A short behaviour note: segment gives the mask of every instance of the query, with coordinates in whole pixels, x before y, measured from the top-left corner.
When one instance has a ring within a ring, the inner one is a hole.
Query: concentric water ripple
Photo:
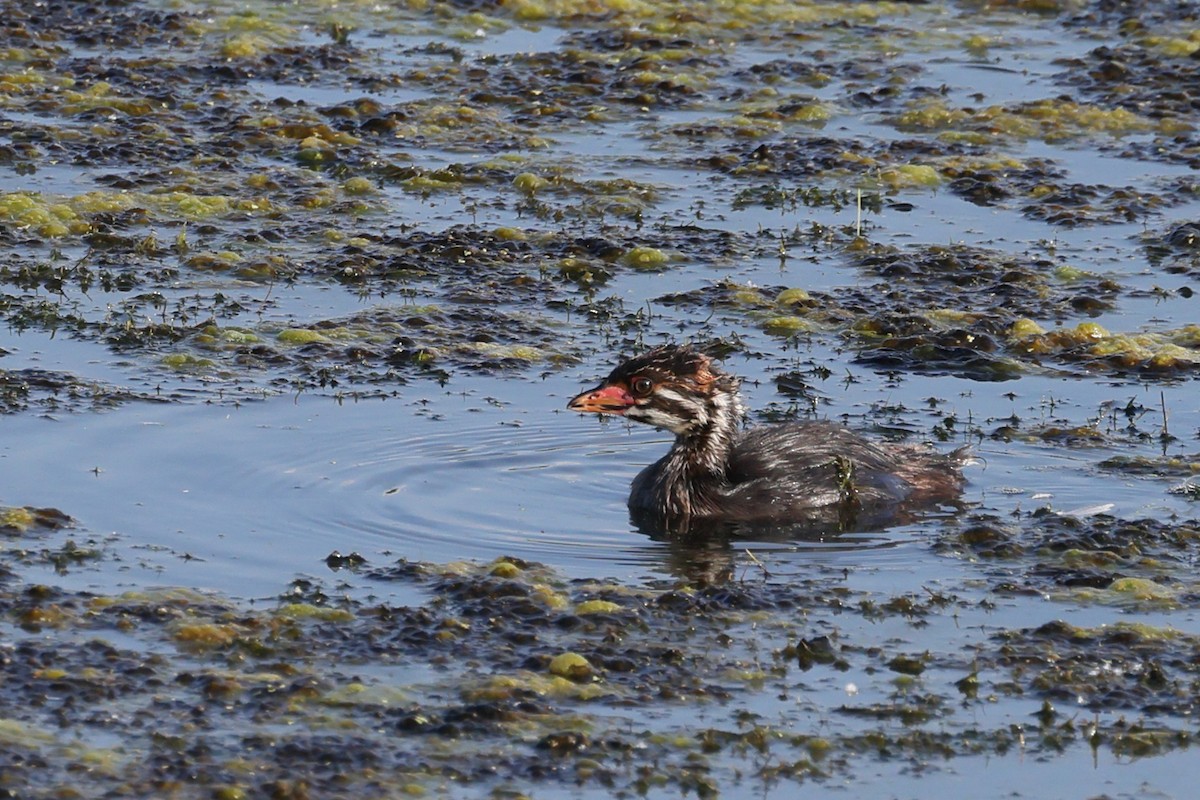
[[[630,479],[670,446],[665,434],[557,412],[561,401],[541,393],[506,407],[464,405],[431,417],[420,414],[420,403],[393,401],[339,405],[326,399],[277,400],[235,408],[141,406],[110,415],[65,417],[62,421],[24,420],[12,427],[0,455],[23,463],[5,488],[24,503],[55,506],[79,518],[83,536],[108,535],[134,554],[116,574],[82,576],[79,581],[98,587],[177,583],[254,596],[271,594],[294,575],[325,575],[328,554],[358,552],[377,565],[396,558],[439,561],[513,556],[549,563],[569,574],[602,578],[716,569],[729,559],[730,547],[702,549],[653,540],[631,526],[625,504]],[[901,531],[800,542],[743,542],[737,548],[801,550],[806,560],[837,559],[842,551],[893,546],[912,540]],[[71,427],[70,436],[44,436],[47,425]],[[103,454],[85,465],[71,457],[76,451]]]

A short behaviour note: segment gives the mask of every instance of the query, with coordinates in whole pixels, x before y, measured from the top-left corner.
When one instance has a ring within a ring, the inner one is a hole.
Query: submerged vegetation
[[[0,590],[0,615],[23,634],[4,650],[1,787],[47,797],[85,773],[92,792],[181,797],[423,795],[451,792],[516,792],[532,781],[553,795],[578,787],[622,794],[716,794],[737,775],[762,785],[855,782],[864,758],[930,769],[969,756],[1051,758],[1076,745],[1122,757],[1148,758],[1190,748],[1198,636],[1172,628],[1132,622],[1084,629],[1061,621],[966,634],[953,654],[932,652],[923,643],[931,631],[982,616],[970,596],[941,590],[881,597],[839,574],[770,576],[754,568],[713,581],[735,563],[727,553],[694,562],[685,576],[638,585],[567,578],[540,564],[508,558],[486,564],[370,563],[333,554],[330,566],[352,565],[358,580],[419,586],[428,599],[416,608],[354,599],[301,579],[267,608],[248,608],[228,599],[184,589],[135,590],[116,595],[75,594],[39,584]],[[1158,556],[1195,558],[1198,527],[1105,519],[1094,522],[1037,515],[1000,525],[972,519],[940,544],[972,551],[995,565],[994,602],[1029,591],[1053,591],[1064,601],[1195,608],[1195,588],[1155,582]],[[1051,552],[1022,584],[1000,579],[1002,564],[1020,559],[1020,542]],[[62,517],[52,516],[21,536],[46,536]],[[841,694],[840,704],[823,709],[811,698]],[[874,643],[880,625],[896,633],[884,646]],[[6,566],[20,565],[22,551],[8,551]]]
[[[377,384],[464,370],[544,368],[576,362],[602,345],[637,342],[648,333],[639,308],[604,290],[613,279],[637,271],[708,273],[696,283],[719,283],[730,268],[803,248],[882,274],[892,290],[805,286],[817,299],[805,313],[770,313],[712,295],[701,315],[724,327],[752,323],[779,337],[814,334],[867,342],[866,364],[943,364],[980,378],[1012,377],[1051,364],[1093,372],[1193,374],[1196,342],[1186,330],[1110,331],[1102,347],[1013,333],[1101,313],[1135,290],[1113,275],[1086,276],[1062,258],[978,247],[969,252],[871,241],[875,217],[932,189],[1065,227],[1142,221],[1197,199],[1194,178],[1140,186],[1066,183],[1053,155],[1019,155],[1019,141],[1074,142],[1169,162],[1196,150],[1194,112],[1163,90],[1191,56],[1166,5],[1131,26],[1106,9],[1059,8],[1063,29],[1112,33],[1120,47],[1099,47],[1052,77],[1060,96],[985,105],[930,91],[921,58],[947,45],[989,51],[1018,45],[989,32],[989,12],[905,4],[809,3],[709,4],[680,16],[672,3],[510,3],[485,10],[435,3],[383,9],[365,4],[309,9],[214,4],[113,4],[95,18],[66,3],[47,16],[12,7],[0,43],[0,163],[13,179],[0,194],[0,231],[8,254],[0,269],[0,315],[17,330],[64,331],[139,355],[139,367],[157,387],[193,374],[229,398],[279,390],[376,392]],[[685,212],[669,176],[688,173],[734,193],[733,209],[865,208],[867,230],[785,224],[776,232],[716,225],[725,210],[701,197]],[[280,286],[342,284],[375,306],[359,315],[366,327],[331,346],[298,350],[280,330],[346,328],[344,319],[312,319],[282,300]],[[543,49],[491,54],[486,43],[532,22],[563,26],[540,35]],[[898,134],[884,139],[827,135],[822,130],[868,111]],[[1196,252],[1168,230],[1141,243],[1185,272]],[[578,138],[635,138],[643,150],[597,162]],[[404,33],[405,48],[378,48],[376,38]],[[948,329],[930,316],[958,312],[963,322]],[[841,31],[859,28],[870,33],[851,48]],[[437,315],[406,312],[404,302],[441,309]],[[925,321],[895,330],[897,317]],[[805,43],[841,43],[845,53]],[[213,325],[238,334],[213,339]]]

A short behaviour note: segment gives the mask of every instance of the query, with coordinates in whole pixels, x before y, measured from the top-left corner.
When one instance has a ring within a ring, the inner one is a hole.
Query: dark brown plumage
[[[600,385],[573,398],[567,408],[584,412],[617,414],[671,431],[677,437],[669,453],[640,472],[632,483],[629,511],[640,526],[679,535],[735,526],[833,526],[839,529],[873,526],[902,518],[903,512],[957,498],[964,482],[959,469],[967,458],[965,447],[945,456],[923,446],[875,442],[831,422],[790,423],[742,430],[743,411],[738,379],[717,369],[707,355],[687,346],[662,346],[622,363]]]

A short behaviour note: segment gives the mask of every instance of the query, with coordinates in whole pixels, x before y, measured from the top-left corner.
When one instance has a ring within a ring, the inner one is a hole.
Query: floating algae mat
[[[1192,98],[1200,20],[1189,3],[1017,2],[578,2],[574,0],[308,4],[167,0],[26,5],[0,0],[0,787],[16,797],[757,797],[840,790],[856,797],[1191,796],[1197,651],[1197,435],[1200,115]],[[565,401],[635,350],[681,338],[706,342],[744,382],[756,422],[825,417],[891,440],[974,447],[964,501],[894,530],[793,531],[691,547],[642,535],[624,509],[629,479],[667,449],[665,434],[566,414]]]
[[[1177,687],[1195,680],[1197,636],[1173,627],[1134,621],[1085,628],[1058,620],[1005,628],[1004,613],[942,586],[886,597],[843,574],[775,574],[719,553],[675,579],[634,582],[568,578],[540,564],[507,557],[488,563],[370,563],[332,553],[329,562],[355,570],[354,580],[417,586],[427,598],[419,607],[352,599],[321,584],[299,579],[276,600],[250,607],[219,596],[182,589],[133,590],[111,595],[79,594],[34,584],[0,592],[0,605],[7,620],[3,782],[8,789],[52,797],[84,771],[91,791],[141,796],[294,796],[563,794],[734,795],[805,784],[858,786],[873,797],[873,775],[907,787],[918,764],[923,774],[970,769],[963,761],[984,755],[1001,774],[1081,748],[1104,765],[1130,758],[1172,757],[1189,749],[1191,696]],[[1094,526],[1097,533],[1132,526],[1150,553],[1170,535],[1196,538],[1195,523],[1178,533],[1107,519]],[[1058,523],[1056,534],[1035,520],[1007,528],[1012,536],[1087,537],[1088,523]],[[979,548],[986,523],[979,522],[954,537]],[[1108,593],[1136,595],[1129,578],[1111,583]],[[1023,590],[998,583],[994,597],[1003,603]]]

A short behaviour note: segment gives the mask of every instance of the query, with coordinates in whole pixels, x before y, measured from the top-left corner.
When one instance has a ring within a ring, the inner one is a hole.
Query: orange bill
[[[624,387],[617,385],[603,385],[594,389],[586,391],[573,398],[567,405],[568,409],[582,412],[599,413],[622,414],[635,404],[632,396]]]

